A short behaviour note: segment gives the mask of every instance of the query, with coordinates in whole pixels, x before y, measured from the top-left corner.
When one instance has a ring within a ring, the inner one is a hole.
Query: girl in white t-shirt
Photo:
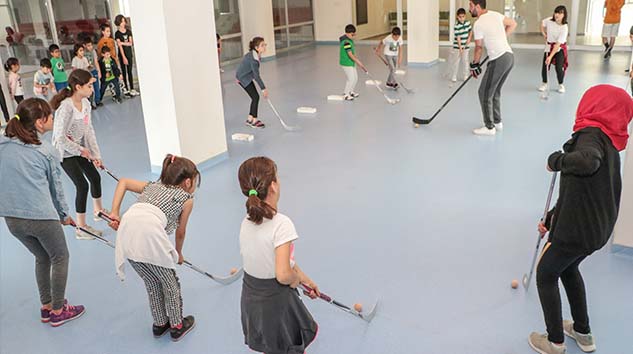
[[[545,52],[543,56],[542,73],[542,84],[539,88],[539,92],[547,90],[548,72],[551,64],[555,65],[559,87],[557,91],[560,93],[565,93],[565,88],[563,84],[565,74],[568,64],[567,46],[566,44],[569,31],[567,23],[567,11],[565,6],[560,5],[555,8],[553,16],[542,21],[541,31],[546,41]]]
[[[4,66],[5,70],[9,73],[8,78],[9,88],[9,92],[16,102],[18,104],[24,100],[24,92],[21,79],[19,72],[20,68],[20,64],[17,58],[12,57],[8,58]]]
[[[315,339],[318,326],[301,300],[296,289],[302,283],[315,290],[308,295],[313,299],[320,295],[318,287],[299,267],[294,260],[294,242],[298,237],[294,225],[288,217],[277,212],[280,189],[276,164],[267,157],[255,157],[246,161],[240,166],[238,176],[242,193],[248,197],[246,207],[248,216],[243,220],[240,231],[240,251],[243,261],[244,275],[241,299],[241,320],[246,344],[254,351],[268,353],[300,354],[305,352],[306,347]]]

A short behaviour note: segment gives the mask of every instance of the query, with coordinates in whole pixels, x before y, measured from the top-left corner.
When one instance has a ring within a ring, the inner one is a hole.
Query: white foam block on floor
[[[233,141],[247,141],[249,142],[254,140],[254,135],[250,134],[242,133],[235,133],[231,136]]]
[[[310,114],[315,114],[317,111],[317,109],[313,107],[303,107],[303,106],[297,108],[297,113]]]
[[[368,85],[381,85],[382,82],[378,80],[369,80],[369,79],[365,81],[365,84]]]
[[[441,62],[446,62],[446,59],[444,58],[439,58],[438,61]]]
[[[328,95],[327,98],[328,100],[335,101],[342,101],[344,100],[344,96],[342,95]]]
[[[399,69],[394,72],[398,75],[405,75],[406,73],[406,71],[401,69]]]

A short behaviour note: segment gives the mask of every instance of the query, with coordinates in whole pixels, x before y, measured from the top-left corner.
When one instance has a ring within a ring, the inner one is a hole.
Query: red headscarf
[[[575,124],[572,131],[576,132],[587,127],[596,127],[609,137],[614,147],[619,151],[625,150],[629,136],[628,131],[628,126],[633,117],[633,100],[626,91],[617,87],[610,85],[597,85],[587,90],[581,99],[577,111]]]

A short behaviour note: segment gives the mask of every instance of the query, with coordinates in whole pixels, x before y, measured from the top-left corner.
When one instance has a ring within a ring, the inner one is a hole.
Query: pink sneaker
[[[61,313],[57,315],[51,312],[50,315],[50,322],[53,327],[61,326],[65,323],[73,320],[78,318],[84,314],[85,310],[84,306],[80,305],[72,306],[74,305],[65,305]]]
[[[52,310],[42,308],[40,309],[41,315],[41,322],[43,323],[47,323],[50,321],[51,311]],[[67,299],[65,299],[64,302],[64,306],[66,306],[68,302],[67,303]]]

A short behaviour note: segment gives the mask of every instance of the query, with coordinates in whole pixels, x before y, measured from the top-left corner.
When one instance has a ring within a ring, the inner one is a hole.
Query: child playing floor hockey
[[[356,26],[350,24],[345,27],[345,34],[339,38],[340,46],[339,63],[347,78],[344,93],[344,99],[348,101],[352,101],[360,95],[354,91],[354,90],[358,80],[358,74],[355,66],[358,65],[367,73],[367,69],[355,54],[355,45],[353,39],[356,35]]]
[[[622,185],[621,178],[620,152],[626,148],[628,137],[628,126],[633,116],[633,102],[625,90],[609,85],[600,85],[590,88],[583,96],[578,107],[572,137],[563,146],[563,150],[552,153],[547,160],[547,170],[561,172],[559,197],[556,205],[543,223],[539,224],[539,232],[544,235],[549,230],[549,239],[544,248],[537,269],[537,286],[548,333],[532,333],[529,337],[529,345],[540,354],[561,354],[566,352],[564,341],[565,334],[575,340],[582,351],[591,352],[596,350],[594,339],[590,330],[585,287],[579,266],[586,258],[606,244],[612,233],[617,219]],[[571,311],[573,321],[563,321],[559,288],[559,278],[565,288]]]
[[[241,301],[241,318],[245,342],[252,350],[269,354],[301,354],[316,337],[318,327],[300,298],[296,289],[302,282],[314,290],[308,295],[315,299],[319,294],[318,286],[299,268],[294,259],[294,241],[298,239],[294,225],[288,217],[277,212],[280,188],[276,165],[273,161],[265,157],[255,157],[246,161],[240,166],[238,175],[241,191],[248,198],[246,202],[247,217],[243,220],[240,231],[240,251],[243,260],[244,274]]]
[[[124,264],[126,259],[144,282],[148,293],[153,322],[153,335],[158,338],[169,330],[173,341],[178,341],[194,328],[195,320],[191,315],[183,318],[182,311],[183,305],[179,280],[175,270],[177,264],[182,264],[184,260],[182,250],[184,243],[187,223],[193,207],[193,194],[200,181],[200,175],[194,163],[186,158],[167,155],[163,162],[163,168],[158,182],[146,182],[123,178],[118,183],[113,201],[110,226],[118,231],[116,240],[115,259],[117,274],[124,280]],[[137,202],[120,218],[120,206],[126,191],[130,191],[140,194]],[[176,231],[175,247],[170,241],[168,235]]]
[[[394,27],[390,35],[384,38],[376,49],[376,54],[380,56],[381,55],[380,51],[384,49],[384,55],[390,70],[386,85],[394,89],[398,89],[398,84],[395,78],[396,69],[401,66],[402,60],[402,55],[401,46],[403,45],[403,41],[401,37],[401,31],[399,27]]]
[[[268,91],[263,81],[260,76],[260,70],[261,56],[266,50],[267,44],[262,37],[254,37],[249,43],[249,52],[243,58],[236,72],[236,79],[238,83],[247,93],[251,99],[250,109],[248,117],[245,124],[253,128],[265,128],[265,124],[258,119],[258,110],[259,96],[255,84],[256,81],[262,91],[264,98],[268,98]]]
[[[87,225],[86,220],[86,209],[89,187],[93,201],[95,215],[100,211],[104,211],[101,200],[102,195],[100,174],[97,169],[102,167],[100,151],[91,119],[91,105],[88,99],[92,94],[94,78],[87,70],[77,69],[72,72],[68,78],[68,86],[64,87],[51,101],[52,108],[56,110],[53,134],[53,144],[58,150],[62,159],[62,167],[74,184],[76,188],[75,207],[77,215],[77,225],[93,233],[101,235],[101,232]],[[92,237],[78,229],[76,233],[77,239],[92,239]],[[101,220],[95,216],[96,221]]]

